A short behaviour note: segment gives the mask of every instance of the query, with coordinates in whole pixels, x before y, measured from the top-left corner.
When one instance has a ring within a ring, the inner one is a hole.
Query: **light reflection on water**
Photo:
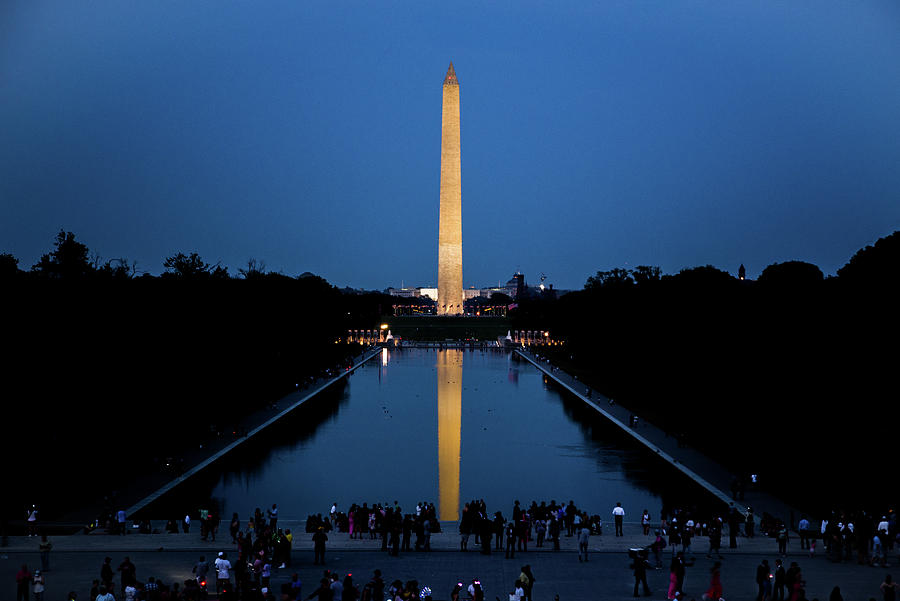
[[[304,519],[310,513],[326,513],[334,501],[344,511],[352,503],[398,503],[408,512],[421,500],[436,503],[441,520],[457,520],[462,503],[483,497],[491,509],[510,510],[514,501],[572,501],[607,520],[615,503],[621,501],[632,520],[646,507],[656,519],[662,506],[662,494],[689,486],[584,407],[580,402],[546,382],[540,370],[502,351],[391,349],[355,372],[344,387],[305,405],[246,450],[212,468],[205,484],[200,480],[185,492],[192,500],[210,495],[219,502],[225,520],[235,510],[243,519],[256,508],[278,503],[282,519]]]

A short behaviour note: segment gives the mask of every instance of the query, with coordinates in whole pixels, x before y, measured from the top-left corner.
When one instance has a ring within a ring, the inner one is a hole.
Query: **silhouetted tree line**
[[[756,281],[742,280],[711,266],[685,269],[675,275],[663,275],[658,268],[614,269],[591,276],[583,289],[560,297],[523,300],[511,315],[517,329],[551,329],[554,338],[566,338],[566,346],[543,350],[608,396],[726,463],[737,475],[760,474],[762,484],[793,502],[830,509],[837,503],[871,508],[873,502],[897,502],[897,487],[894,481],[900,412],[897,396],[900,270],[900,231],[858,251],[834,277],[825,278],[817,266],[796,260],[767,266]]]
[[[12,478],[21,477],[21,485],[10,484],[6,506],[20,509],[23,503],[40,502],[47,518],[57,517],[122,488],[136,475],[151,470],[166,458],[202,444],[218,431],[229,431],[243,416],[269,404],[327,368],[343,367],[361,347],[336,342],[348,329],[376,327],[383,311],[390,311],[391,297],[377,293],[348,295],[314,274],[291,277],[266,271],[263,263],[253,260],[233,278],[223,266],[206,263],[197,253],[177,253],[166,259],[161,276],[142,274],[126,259],[102,261],[70,232],[59,231],[52,249],[29,270],[20,269],[16,257],[0,254],[0,280],[5,310],[2,393],[5,423],[2,446]]]

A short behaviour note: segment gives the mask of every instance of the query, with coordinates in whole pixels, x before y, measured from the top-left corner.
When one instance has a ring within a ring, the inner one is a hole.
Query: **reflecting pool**
[[[489,509],[509,510],[516,499],[526,506],[533,501],[574,501],[580,507],[608,521],[612,507],[620,501],[631,519],[637,521],[644,508],[657,520],[664,503],[700,502],[705,494],[677,472],[642,449],[527,362],[507,351],[446,349],[384,349],[381,356],[370,361],[338,386],[310,401],[257,439],[209,469],[201,478],[186,484],[170,501],[194,507],[209,496],[219,504],[225,523],[233,511],[245,518],[257,507],[266,508],[277,502],[281,519],[305,519],[309,513],[326,513],[334,501],[344,511],[353,503],[395,503],[410,512],[421,501],[435,502],[441,520],[457,521],[462,504],[472,499],[484,499]]]

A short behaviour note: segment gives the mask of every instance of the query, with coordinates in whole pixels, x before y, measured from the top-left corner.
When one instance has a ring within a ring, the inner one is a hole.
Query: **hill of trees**
[[[768,266],[756,281],[741,280],[711,266],[686,269],[674,275],[661,275],[659,268],[616,269],[591,276],[582,290],[559,298],[543,297],[522,301],[511,316],[517,329],[551,329],[554,337],[568,340],[555,354],[557,360],[615,400],[717,457],[739,474],[759,473],[767,485],[787,499],[807,507],[817,503],[868,506],[876,498],[892,503],[898,501],[892,474],[896,459],[899,411],[895,377],[900,363],[898,301],[900,286],[900,231],[856,253],[835,277],[825,278],[817,266],[795,260]]]
[[[12,471],[23,474],[23,486],[11,486],[5,501],[13,520],[20,519],[24,503],[39,502],[47,519],[57,519],[79,503],[111,493],[171,455],[177,458],[185,448],[195,448],[217,430],[228,429],[243,416],[269,404],[325,369],[343,365],[361,347],[337,341],[350,329],[372,328],[392,300],[383,294],[345,294],[318,276],[291,277],[268,272],[255,260],[233,277],[222,267],[206,263],[195,253],[176,253],[167,259],[161,276],[139,275],[127,260],[98,261],[71,232],[60,231],[50,251],[28,271],[20,269],[15,256],[0,254],[0,278],[7,324],[4,329],[2,395],[5,413],[2,449]]]

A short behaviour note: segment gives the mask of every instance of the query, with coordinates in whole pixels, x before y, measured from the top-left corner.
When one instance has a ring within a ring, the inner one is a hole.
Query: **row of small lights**
[[[529,344],[535,344],[555,346],[562,345],[564,341],[551,339],[549,331],[532,331],[536,336],[529,336],[526,332],[526,336],[516,336],[523,347]],[[380,324],[379,330],[358,330],[348,331],[348,341],[355,339],[362,345],[366,343],[365,341],[380,338],[382,333],[390,328],[389,324]],[[336,344],[343,342],[343,338],[338,338],[333,342]]]

